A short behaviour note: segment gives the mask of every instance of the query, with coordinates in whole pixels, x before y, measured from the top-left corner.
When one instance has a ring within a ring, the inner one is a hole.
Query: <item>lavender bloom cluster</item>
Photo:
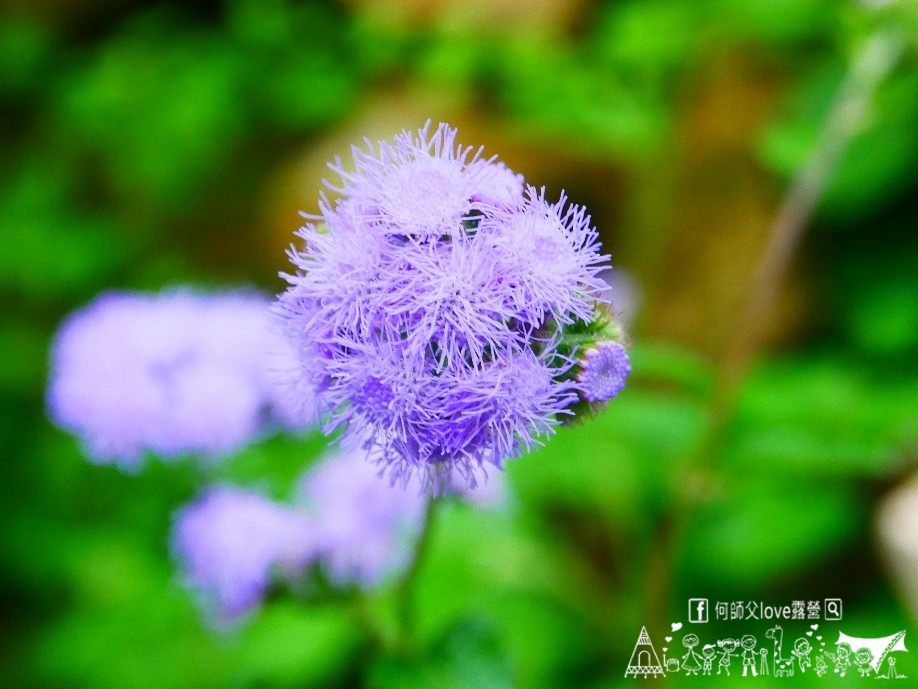
[[[217,619],[228,620],[244,613],[259,603],[271,580],[272,571],[281,570],[291,573],[300,572],[313,557],[315,542],[308,519],[296,510],[273,502],[257,493],[229,486],[212,488],[196,502],[184,508],[177,516],[172,535],[172,551],[182,565],[183,579],[192,588],[202,594],[205,607],[213,612]]]
[[[317,545],[316,556],[330,580],[340,585],[357,585],[363,588],[375,586],[390,576],[405,569],[410,562],[416,541],[420,533],[426,501],[419,490],[404,490],[380,479],[372,464],[368,462],[365,451],[351,450],[339,453],[321,463],[303,477],[300,483],[299,500],[312,519]]]
[[[578,376],[580,349],[605,338],[602,270],[609,268],[588,214],[562,196],[556,204],[502,164],[456,142],[457,131],[443,124],[431,131],[429,123],[415,135],[405,131],[392,142],[353,148],[353,171],[337,160],[331,167],[341,178],[340,184],[327,186],[337,195],[333,202],[322,194],[321,215],[299,231],[305,248],[289,252],[297,273],[283,276],[290,282],[277,307],[289,338],[299,353],[302,380],[316,389],[327,432],[343,427],[346,435],[357,436],[394,478],[406,482],[415,474],[436,490],[457,473],[474,486],[488,463],[497,466],[531,448],[577,405],[583,409],[608,398],[607,374]],[[576,344],[567,336],[576,330]]]
[[[156,294],[107,292],[68,318],[59,329],[52,348],[47,405],[53,421],[80,436],[91,459],[100,463],[116,463],[129,468],[138,467],[146,451],[168,458],[191,452],[215,457],[245,445],[273,420],[292,426],[303,425],[313,414],[311,395],[285,389],[295,361],[286,340],[274,332],[268,299],[252,293],[195,294],[185,290]]]
[[[335,452],[304,473],[293,505],[276,503],[253,491],[224,486],[209,490],[198,500],[177,513],[172,533],[172,551],[180,566],[184,583],[199,594],[205,607],[218,621],[228,622],[258,605],[273,579],[290,581],[302,577],[307,569],[316,564],[335,587],[355,586],[366,589],[380,585],[407,569],[422,528],[426,499],[418,490],[405,490],[380,479],[364,452],[351,450]],[[502,484],[493,480],[488,486],[457,492],[478,508],[496,507],[503,501]]]

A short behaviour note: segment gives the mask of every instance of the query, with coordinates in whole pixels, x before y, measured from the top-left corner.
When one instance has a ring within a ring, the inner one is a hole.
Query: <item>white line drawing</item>
[[[768,654],[765,648],[759,648],[760,661],[759,674],[765,676],[769,675],[769,669],[767,657]]]
[[[707,598],[691,598],[689,601],[688,611],[689,621],[693,623],[708,623],[708,615],[709,603]]]
[[[791,652],[793,656],[797,658],[800,672],[804,673],[807,667],[811,667],[812,664],[809,656],[813,650],[809,642],[806,638],[801,637],[797,639]]]
[[[785,658],[783,655],[783,628],[779,625],[777,625],[766,632],[766,637],[773,640],[773,665],[775,677],[789,676],[793,676],[793,663],[794,657]]]
[[[662,647],[662,665],[666,673],[678,673],[680,670],[680,658],[667,657],[668,647]],[[672,637],[667,636],[664,640],[668,643],[672,641]]]
[[[681,639],[687,653],[679,657],[667,658],[668,648],[663,648],[663,664],[644,625],[641,629],[624,676],[658,677],[682,671],[688,676],[712,676],[715,660],[718,666],[717,674],[731,675],[730,669],[731,661],[737,656],[742,659],[743,676],[759,676],[792,677],[796,671],[804,674],[809,667],[819,677],[826,676],[832,661],[834,674],[844,678],[849,671],[857,671],[861,678],[873,676],[878,679],[907,679],[897,668],[897,658],[891,655],[896,652],[909,652],[904,643],[905,629],[887,637],[855,638],[840,631],[833,652],[813,647],[809,638],[816,632],[806,631],[807,637],[797,638],[788,657],[783,654],[784,629],[779,625],[775,625],[765,633],[773,643],[771,668],[768,662],[769,653],[764,643],[760,647],[755,636],[747,634],[740,639],[726,638],[698,649],[700,643],[698,635],[691,633]],[[666,636],[667,643],[675,640]],[[811,625],[813,631],[819,626]],[[822,635],[814,639],[823,640]]]
[[[794,665],[792,661],[786,661],[780,664],[780,666],[776,666],[775,673],[775,677],[792,677],[794,674]]]
[[[747,671],[751,670],[752,676],[755,677],[758,673],[756,669],[756,662],[758,654],[755,648],[757,641],[755,637],[751,635],[746,635],[741,638],[740,644],[742,648],[743,670],[743,677],[747,676]]]
[[[908,652],[903,640],[907,631],[903,630],[892,635],[884,637],[868,638],[853,637],[840,632],[836,645],[847,644],[850,650],[856,652],[863,648],[869,649],[874,658],[870,664],[877,677],[881,676],[880,669],[889,654],[897,651]]]
[[[877,675],[879,676],[876,678],[901,679],[907,678],[907,676],[898,674],[896,670],[896,659],[893,657],[889,657],[887,663],[888,663],[887,674],[885,675]]]
[[[714,661],[716,654],[716,650],[714,646],[710,644],[706,644],[702,649],[703,663],[702,675],[711,675]]]
[[[857,650],[854,656],[854,663],[857,667],[862,678],[868,676],[874,670],[871,666],[874,659],[873,654],[870,649],[865,647]]]
[[[657,676],[665,676],[665,673],[645,627],[642,626],[641,631],[637,640],[627,669],[625,673],[625,677],[632,675],[636,678],[640,673],[645,679],[648,675]]]
[[[824,608],[825,612],[825,621],[840,621],[842,618],[842,603],[841,599],[826,599]]]
[[[694,652],[694,648],[699,644],[699,638],[694,634],[689,634],[684,637],[682,641],[683,645],[687,648],[688,652],[682,657],[682,668],[685,672],[687,676],[695,676],[702,667],[697,654]]]
[[[817,676],[821,677],[826,674],[827,670],[827,666],[826,661],[824,655],[820,655],[816,657],[815,662],[814,669],[817,675]]]
[[[665,673],[678,673],[680,670],[680,659],[677,657],[667,657],[668,647],[664,646],[662,649],[662,663]],[[671,626],[673,633],[683,626],[681,623],[672,623]],[[668,635],[664,637],[664,641],[668,644],[673,641],[673,637]]]
[[[825,651],[825,655],[831,659],[835,665],[834,672],[840,675],[840,677],[844,677],[851,664],[850,658],[851,654],[851,648],[849,644],[843,642],[837,644],[837,649],[835,654]]]
[[[726,674],[730,676],[730,665],[732,656],[735,654],[739,646],[739,641],[729,638],[717,642],[717,645],[721,648],[722,654],[719,661],[717,674],[720,675],[722,670],[726,670]]]

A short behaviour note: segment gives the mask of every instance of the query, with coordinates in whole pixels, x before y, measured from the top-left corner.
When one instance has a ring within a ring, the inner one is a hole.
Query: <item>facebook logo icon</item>
[[[708,599],[702,598],[694,598],[689,599],[688,608],[688,618],[691,623],[707,623],[709,615],[709,606]]]

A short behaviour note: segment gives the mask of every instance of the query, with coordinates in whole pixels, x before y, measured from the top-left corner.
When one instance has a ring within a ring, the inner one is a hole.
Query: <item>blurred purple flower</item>
[[[310,517],[319,561],[332,582],[338,585],[355,585],[368,589],[402,573],[410,563],[422,528],[426,503],[430,498],[421,491],[421,484],[415,475],[409,479],[409,486],[404,488],[380,479],[379,470],[369,461],[365,450],[353,448],[335,451],[305,473],[300,483],[299,501]],[[502,475],[495,475],[474,488],[469,488],[464,480],[444,480],[444,490],[481,508],[498,506],[504,499],[506,491]]]
[[[246,612],[258,604],[269,584],[273,571],[296,572],[306,567],[316,554],[313,530],[306,516],[294,509],[277,504],[259,494],[228,486],[212,489],[177,514],[172,532],[171,545],[186,584],[201,595],[207,608],[213,610],[219,619],[229,620]]]
[[[488,472],[487,476],[475,476],[473,485],[464,477],[455,471],[447,478],[442,481],[442,494],[458,498],[475,508],[489,510],[500,510],[507,506],[510,493],[505,473],[498,471]]]
[[[548,434],[577,399],[570,373],[575,361],[558,353],[566,325],[595,321],[605,284],[596,276],[607,264],[588,214],[562,197],[555,205],[504,166],[456,144],[456,131],[443,124],[431,133],[428,125],[415,135],[405,131],[390,143],[353,149],[354,171],[347,171],[339,160],[332,167],[342,179],[335,204],[322,197],[320,224],[301,228],[305,249],[290,254],[298,273],[285,276],[290,284],[276,307],[300,356],[302,381],[318,391],[327,432],[339,427],[360,438],[393,478],[407,482],[415,475],[438,490],[456,471],[472,485],[486,462],[499,466],[504,459],[519,455]]]
[[[300,501],[313,521],[320,562],[331,581],[337,585],[357,585],[365,588],[372,587],[403,571],[410,562],[421,528],[426,498],[420,494],[418,483],[406,490],[380,479],[377,470],[367,459],[366,452],[358,449],[333,453],[307,472],[300,483]]]
[[[276,503],[258,493],[231,486],[216,486],[176,513],[171,534],[171,549],[184,584],[199,595],[202,603],[218,622],[229,622],[259,605],[272,580],[291,581],[317,562],[334,585],[373,588],[403,573],[410,563],[421,531],[427,499],[416,481],[408,491],[381,479],[363,450],[337,451],[306,472],[300,483],[298,498],[293,506]],[[458,484],[450,491],[480,508],[495,507],[502,503],[506,492],[501,476],[496,476],[474,489]]]
[[[80,435],[93,461],[136,467],[147,450],[168,458],[185,453],[220,455],[243,445],[264,429],[266,414],[293,426],[304,425],[314,412],[309,388],[288,392],[281,386],[297,367],[287,341],[273,333],[268,301],[258,294],[240,293],[208,295],[179,291],[160,294],[107,293],[73,314],[62,324],[53,344],[48,399],[49,414],[57,424]]]
[[[603,270],[600,276],[607,285],[603,293],[604,298],[612,307],[616,319],[622,326],[626,327],[633,322],[636,315],[639,311],[643,300],[643,294],[640,286],[630,274],[620,268],[610,269]]]

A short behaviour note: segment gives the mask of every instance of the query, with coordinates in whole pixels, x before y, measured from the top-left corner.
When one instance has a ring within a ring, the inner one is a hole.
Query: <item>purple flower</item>
[[[357,585],[365,588],[372,587],[403,571],[409,565],[421,527],[426,502],[416,482],[413,489],[405,490],[379,478],[377,470],[367,460],[366,450],[353,449],[334,453],[307,472],[301,481],[300,500],[314,524],[319,561],[332,582],[338,585]]]
[[[176,513],[171,534],[171,548],[185,586],[197,593],[203,606],[219,622],[229,622],[259,605],[272,581],[291,582],[300,577],[317,562],[334,585],[373,588],[403,573],[412,560],[422,526],[427,499],[416,480],[408,491],[381,479],[363,450],[336,451],[309,469],[300,481],[300,489],[294,505],[279,504],[256,492],[231,486],[216,486]],[[470,490],[463,481],[450,485],[449,491],[480,508],[494,507],[502,503],[506,490],[500,476],[493,476],[487,483]]]
[[[631,369],[629,359],[624,346],[617,341],[600,341],[583,352],[580,371],[577,376],[578,388],[585,399],[590,403],[604,402],[614,397],[620,392]]]
[[[416,135],[404,131],[393,142],[353,149],[353,171],[338,161],[331,167],[342,177],[334,203],[322,196],[320,223],[300,229],[306,247],[289,253],[298,273],[285,276],[290,285],[276,307],[301,362],[300,379],[317,394],[327,433],[341,426],[349,436],[358,436],[394,479],[408,481],[414,473],[437,490],[456,471],[472,484],[486,462],[497,466],[541,441],[578,400],[573,373],[577,347],[565,345],[566,329],[596,322],[605,285],[597,274],[607,266],[589,217],[581,207],[547,201],[543,190],[523,186],[522,178],[500,164],[456,143],[456,131],[442,123],[432,134],[428,125]]]
[[[487,476],[472,476],[474,483],[470,483],[469,479],[454,471],[450,476],[441,482],[443,494],[456,497],[478,509],[491,510],[500,510],[505,508],[511,503],[510,492],[505,474],[498,471],[488,472]]]
[[[489,188],[484,182],[493,179],[486,166],[465,164],[472,151],[456,144],[456,130],[441,125],[431,136],[425,127],[416,139],[406,132],[395,138],[394,145],[380,141],[377,153],[369,139],[365,141],[368,151],[352,146],[355,172],[348,171],[338,158],[330,167],[341,176],[342,186],[328,185],[331,190],[348,199],[348,204],[360,218],[362,227],[382,233],[436,238],[443,234],[450,234],[461,226],[469,209],[469,200],[476,193]],[[332,213],[327,202],[323,202],[323,211]]]
[[[470,163],[470,168],[478,172],[478,187],[470,197],[472,201],[490,205],[499,208],[513,209],[523,202],[524,192],[524,179],[522,175],[515,173],[502,163],[483,160],[478,160]]]
[[[372,588],[402,573],[410,563],[421,531],[427,499],[417,476],[409,477],[407,489],[380,479],[378,469],[369,461],[365,449],[352,448],[333,452],[307,471],[300,482],[299,502],[310,518],[318,560],[331,581],[339,586],[356,585],[365,588]],[[465,479],[451,474],[442,481],[444,491],[466,500],[480,508],[496,507],[504,500],[506,489],[501,476],[493,476],[471,489]]]
[[[137,467],[147,450],[168,458],[185,453],[219,455],[239,448],[263,430],[266,412],[291,425],[303,425],[314,412],[310,389],[305,386],[291,394],[278,383],[299,367],[285,340],[273,333],[268,302],[258,294],[240,293],[208,295],[178,291],[159,294],[107,293],[71,316],[62,325],[53,344],[48,401],[49,414],[58,425],[79,434],[94,461]]]
[[[205,605],[221,619],[227,620],[241,615],[259,603],[271,580],[272,572],[279,570],[289,573],[302,570],[314,557],[315,545],[312,528],[306,516],[291,508],[276,504],[259,494],[232,487],[220,487],[211,490],[197,501],[181,510],[176,517],[171,538],[172,550],[179,563],[183,578],[188,586],[202,595]]]
[[[603,295],[608,303],[613,306],[616,320],[625,327],[633,321],[641,306],[643,299],[641,287],[629,273],[617,268],[605,270],[600,276],[606,284]]]

